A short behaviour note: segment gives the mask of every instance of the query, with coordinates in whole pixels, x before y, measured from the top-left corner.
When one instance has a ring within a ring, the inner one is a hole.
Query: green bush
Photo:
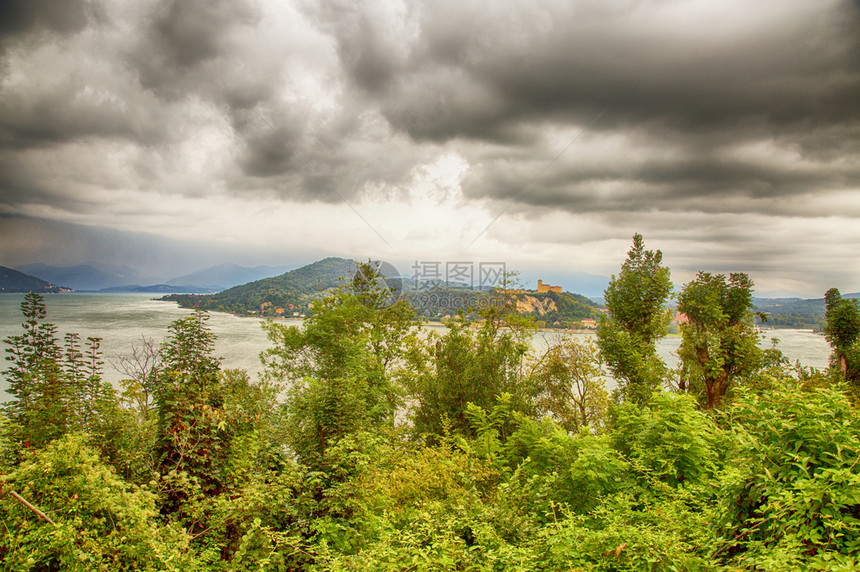
[[[860,421],[847,398],[836,388],[806,390],[785,382],[771,393],[744,395],[729,412],[727,419],[733,431],[732,448],[719,500],[720,517],[717,523],[722,541],[714,554],[721,560],[753,569],[837,569],[841,566],[860,564],[856,557],[860,549]]]
[[[691,396],[657,392],[643,409],[631,404],[623,404],[615,409],[614,429],[612,436],[615,448],[635,465],[644,469],[660,480],[674,487],[687,482],[699,483],[711,477],[717,471],[721,437],[720,431],[708,415],[698,409],[695,401]]]
[[[46,514],[55,524],[48,523],[7,493],[0,500],[0,516],[5,530],[0,537],[0,559],[5,570],[62,570],[66,571],[121,570],[190,570],[196,564],[187,552],[189,540],[184,531],[159,523],[153,492],[124,483],[110,467],[103,465],[92,448],[87,445],[85,435],[65,435],[36,452],[10,473],[0,477],[4,492],[15,491]]]

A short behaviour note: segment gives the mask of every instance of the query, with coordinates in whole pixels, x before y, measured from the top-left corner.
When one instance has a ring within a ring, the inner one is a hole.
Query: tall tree
[[[508,393],[512,409],[529,414],[534,414],[535,379],[524,374],[525,360],[529,347],[524,323],[520,323],[509,307],[500,308],[492,305],[479,312],[483,321],[476,326],[463,318],[448,324],[448,332],[443,336],[429,336],[416,354],[407,382],[413,407],[412,415],[415,432],[420,435],[440,436],[447,430],[472,436],[474,428],[468,414],[468,404],[472,404],[490,411],[497,404],[501,395]]]
[[[14,423],[16,438],[23,446],[42,447],[52,440],[72,431],[100,432],[116,404],[116,398],[112,387],[101,379],[102,362],[98,338],[88,338],[86,347],[81,347],[79,334],[67,333],[61,346],[55,325],[45,321],[47,310],[42,295],[29,292],[20,306],[24,315],[23,334],[6,337],[7,359],[11,364],[5,373],[8,384],[8,393],[14,398],[4,406],[5,413]]]
[[[22,325],[24,331],[21,335],[7,337],[7,361],[12,362],[6,373],[8,393],[14,397],[4,408],[9,418],[16,423],[19,440],[25,445],[40,447],[66,432],[66,425],[69,419],[68,404],[69,389],[61,372],[62,351],[56,336],[57,327],[44,321],[47,313],[43,298],[40,294],[28,293],[20,306],[25,320]]]
[[[204,493],[214,495],[221,491],[224,479],[220,472],[229,442],[229,432],[233,427],[227,427],[219,375],[221,362],[213,355],[215,336],[207,327],[208,313],[197,311],[193,315],[174,321],[169,327],[169,337],[160,350],[162,364],[155,390],[155,402],[158,414],[156,444],[156,453],[158,468],[162,474],[184,472],[199,479]],[[168,511],[175,510],[182,499],[177,496],[169,498]]]
[[[395,374],[415,332],[415,311],[404,301],[394,301],[375,263],[360,263],[351,280],[314,304],[312,316],[305,320],[302,329],[270,321],[263,325],[273,346],[262,354],[266,379],[288,385],[285,411],[287,439],[294,451],[303,462],[315,468],[326,467],[326,454],[342,437],[358,430],[392,423],[401,397],[395,382]]]
[[[241,491],[261,473],[254,471],[257,461],[263,467],[268,457],[261,438],[274,405],[274,394],[264,385],[252,384],[246,372],[239,370],[223,370],[219,358],[214,355],[216,337],[207,324],[207,312],[197,311],[191,315],[173,322],[169,327],[169,337],[159,350],[158,367],[145,375],[156,375],[153,391],[156,412],[154,457],[155,467],[161,477],[160,510],[169,520],[180,524],[193,535],[195,544],[202,547],[218,546],[217,554],[223,560],[230,559],[238,548],[244,514],[238,507]]]
[[[708,409],[718,407],[722,399],[737,380],[750,375],[762,365],[763,353],[757,344],[757,336],[753,320],[752,281],[745,273],[731,273],[727,281],[725,275],[700,272],[695,279],[686,285],[679,297],[678,309],[687,319],[681,326],[683,340],[678,352],[682,360],[681,389],[697,394],[701,403]]]
[[[587,425],[598,429],[605,420],[610,401],[601,378],[601,370],[596,347],[590,340],[584,341],[571,338],[551,345],[547,350],[535,363],[530,374],[539,393],[536,399],[539,414],[548,415],[568,432],[577,432],[582,427]]]
[[[646,251],[643,236],[637,233],[633,238],[633,244],[619,274],[612,276],[604,294],[608,312],[603,317],[596,337],[603,361],[617,380],[622,398],[641,403],[648,400],[652,392],[661,386],[667,370],[656,349],[657,341],[667,333],[670,316],[666,306],[673,288],[669,269],[662,265],[662,251]]]
[[[827,325],[824,330],[825,336],[833,349],[832,360],[833,368],[850,381],[856,383],[860,382],[860,337],[860,302],[855,299],[842,298],[840,291],[832,287],[825,295]]]

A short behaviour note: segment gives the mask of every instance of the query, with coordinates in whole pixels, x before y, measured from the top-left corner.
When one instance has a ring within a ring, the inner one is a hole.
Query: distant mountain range
[[[78,291],[133,292],[143,292],[166,293],[174,292],[205,293],[215,292],[285,272],[290,267],[280,266],[267,266],[245,267],[231,263],[222,264],[171,279],[163,283],[146,285],[134,270],[126,266],[92,263],[70,266],[54,266],[38,263],[15,267],[17,271],[39,278],[45,281]]]
[[[51,283],[75,290],[96,291],[110,287],[133,284],[139,280],[137,272],[126,266],[92,263],[70,266],[53,266],[39,263],[16,266],[18,271],[34,276]]]
[[[246,267],[231,263],[225,263],[166,281],[167,285],[194,285],[216,291],[224,290],[232,287],[283,274],[292,268],[288,266],[266,266]]]
[[[57,293],[68,290],[41,279],[16,270],[0,266],[0,293],[25,293],[29,292],[42,293]]]

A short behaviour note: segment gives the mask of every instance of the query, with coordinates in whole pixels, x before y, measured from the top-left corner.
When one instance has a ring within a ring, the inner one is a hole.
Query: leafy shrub
[[[620,493],[606,499],[588,515],[562,514],[558,520],[547,525],[533,541],[532,550],[536,557],[536,570],[564,570],[620,572],[709,570],[706,551],[712,540],[708,528],[710,512],[702,509],[704,504],[694,493],[668,489],[661,495]]]
[[[836,388],[804,390],[786,382],[774,392],[766,394],[746,394],[727,415],[734,434],[733,446],[720,499],[720,518],[717,522],[723,540],[714,554],[722,560],[757,569],[837,569],[839,565],[857,564],[856,554],[860,551],[860,425],[856,412],[844,395]]]
[[[111,469],[100,462],[96,453],[87,445],[85,435],[75,434],[57,439],[20,464],[14,471],[0,477],[4,492],[14,490],[49,516],[55,524],[43,520],[8,494],[0,498],[0,518],[4,526],[4,534],[0,535],[0,559],[7,570],[64,570],[73,571],[114,570],[188,570],[196,564],[187,554],[188,538],[183,531],[159,523],[155,506],[155,495],[148,491],[125,483]]]
[[[615,448],[633,463],[645,469],[662,481],[674,487],[687,482],[699,483],[709,478],[717,471],[720,446],[720,431],[710,418],[697,408],[695,401],[690,396],[666,393],[655,393],[645,408],[641,409],[631,404],[623,404],[616,409],[612,437]]]

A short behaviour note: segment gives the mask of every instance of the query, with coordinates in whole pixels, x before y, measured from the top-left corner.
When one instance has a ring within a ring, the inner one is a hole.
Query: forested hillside
[[[823,372],[791,366],[777,350],[759,350],[753,318],[753,283],[744,273],[701,273],[681,288],[677,303],[688,320],[681,325],[680,368],[670,371],[656,352],[656,341],[667,332],[672,281],[660,251],[649,251],[639,235],[605,293],[607,308],[594,343],[570,336],[535,354],[527,342],[530,324],[515,312],[516,299],[483,308],[479,321],[453,320],[446,334],[419,332],[414,308],[403,301],[390,305],[384,280],[364,264],[350,282],[322,297],[300,329],[275,320],[264,323],[271,346],[261,356],[266,369],[260,381],[221,366],[203,310],[172,323],[162,347],[143,343],[125,365],[128,378],[116,389],[102,381],[98,338],[58,337],[41,295],[27,294],[22,305],[24,333],[6,339],[11,368],[5,373],[11,398],[0,415],[0,558],[5,570],[439,570],[678,571],[851,570],[860,567],[860,306],[833,288],[826,293],[826,336],[833,349],[832,366]],[[619,387],[610,394],[604,386],[603,373],[611,373]]]
[[[303,316],[313,312],[311,305],[343,284],[355,273],[357,263],[353,260],[328,258],[278,276],[256,281],[211,295],[189,295],[177,294],[166,296],[164,300],[177,301],[181,307],[275,317],[296,315]],[[422,285],[416,286],[412,280],[403,280],[399,276],[387,279],[386,285],[397,299],[402,299],[415,309],[418,317],[429,320],[450,318],[462,312],[475,319],[479,310],[506,296],[499,293],[469,289]],[[580,327],[582,318],[599,319],[598,305],[582,295],[565,292],[507,294],[521,301],[516,311],[522,315],[531,317],[549,327]]]
[[[772,327],[778,327],[808,329],[813,329],[820,332],[826,327],[826,304],[824,298],[814,299],[804,299],[792,298],[790,299],[762,299],[756,300],[757,308],[765,314],[765,322],[760,322]],[[860,293],[845,294],[846,298],[860,298]]]
[[[535,292],[507,293],[503,291],[483,291],[438,287],[434,287],[423,290],[406,290],[402,296],[404,301],[416,310],[417,315],[424,319],[433,320],[448,319],[457,316],[460,312],[472,319],[479,319],[481,310],[491,305],[498,305],[506,300],[512,303],[512,310],[522,316],[530,317],[541,327],[581,327],[581,319],[599,320],[600,316],[599,305],[581,295],[567,292],[557,292],[539,293]]]
[[[275,315],[276,308],[287,309],[300,306],[305,309],[310,301],[319,298],[322,292],[337,287],[344,277],[350,276],[355,271],[355,261],[334,257],[324,259],[278,276],[262,279],[243,285],[234,287],[212,295],[172,295],[164,298],[179,303],[181,307],[215,311],[224,311],[238,313],[255,313],[265,315]]]
[[[39,278],[6,267],[0,266],[0,293],[25,293],[29,292],[44,293],[56,293],[62,291],[62,288]]]

